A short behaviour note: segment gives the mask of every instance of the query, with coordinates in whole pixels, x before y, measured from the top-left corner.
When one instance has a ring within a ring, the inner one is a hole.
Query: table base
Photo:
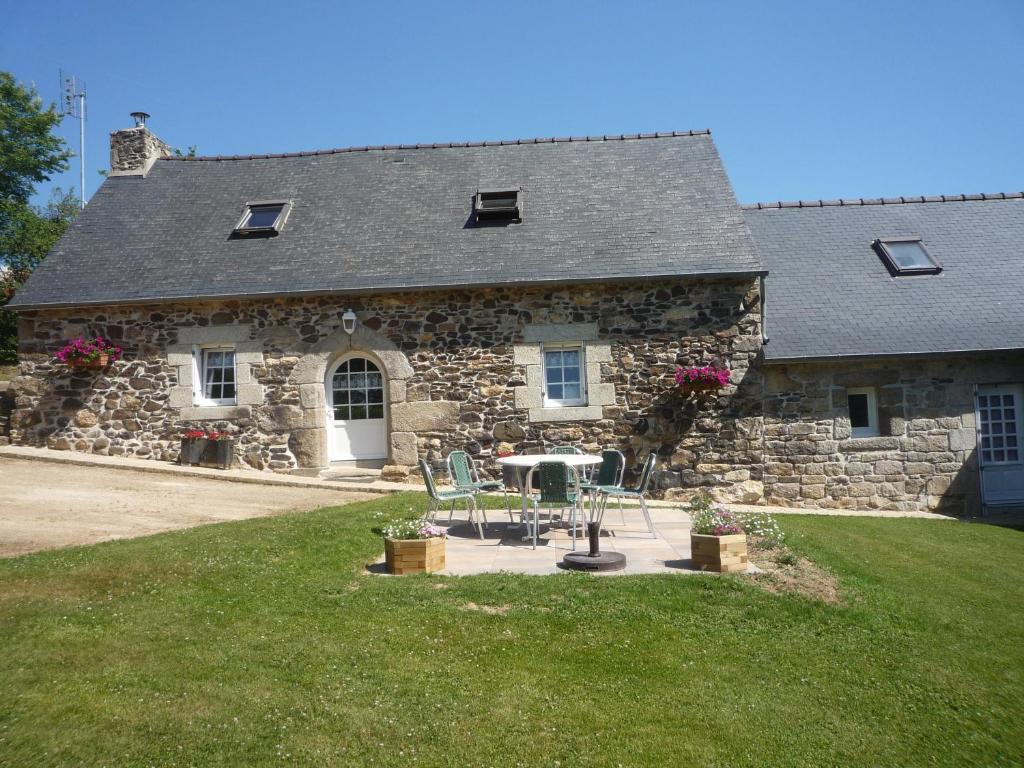
[[[568,569],[575,570],[604,572],[622,570],[626,565],[626,558],[624,554],[615,552],[601,552],[599,548],[600,532],[600,523],[596,521],[587,523],[588,534],[590,549],[589,553],[577,552],[570,552],[563,557],[562,566]]]

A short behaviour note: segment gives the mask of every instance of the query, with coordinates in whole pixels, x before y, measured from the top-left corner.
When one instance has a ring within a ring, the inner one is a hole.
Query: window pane
[[[381,403],[383,400],[383,394],[382,390],[378,389],[372,389],[367,392],[368,402],[373,403]]]
[[[558,400],[563,399],[563,388],[561,384],[549,384],[548,389],[548,395],[549,399]]]
[[[915,241],[907,242],[885,242],[885,247],[898,267],[902,269],[929,269],[935,266],[919,242]]]
[[[349,402],[349,392],[346,390],[337,390],[333,392],[334,403],[337,405],[347,405]]]
[[[366,406],[360,405],[361,406],[352,405],[351,408],[351,414],[350,418],[353,420],[359,420],[367,418],[366,410]]]
[[[337,420],[348,420],[348,406],[337,405],[334,409],[334,418]]]
[[[362,372],[366,370],[365,364],[365,360],[360,358],[349,361],[350,371],[355,372]]]
[[[848,404],[851,426],[855,428],[865,428],[870,426],[868,407],[868,396],[865,394],[850,394],[848,397]]]
[[[1013,395],[1003,395],[1002,404],[1005,406],[1013,406],[1013,401],[1014,399]]]
[[[223,390],[222,399],[233,399],[235,396],[235,388],[233,383],[228,383],[223,385],[222,390]]]
[[[581,395],[580,386],[577,382],[573,384],[564,384],[564,392],[563,399],[568,400],[579,400]]]
[[[350,388],[355,389],[365,389],[366,385],[366,375],[362,373],[353,373],[350,377]]]
[[[579,367],[579,359],[580,355],[579,350],[567,350],[563,352],[563,357],[562,362],[563,366],[570,366]]]
[[[567,367],[562,369],[563,375],[563,381],[568,382],[580,382],[580,369],[577,367]]]
[[[368,407],[368,417],[372,419],[379,419],[383,418],[383,405],[372,405]]]
[[[557,351],[547,351],[545,354],[545,366],[561,366],[561,352]]]
[[[351,390],[350,393],[351,403],[356,404],[362,404],[366,402],[366,395],[365,391],[361,390]]]
[[[347,389],[349,385],[349,377],[345,374],[338,373],[333,376],[333,388],[336,390],[343,389]]]
[[[251,213],[245,224],[245,228],[250,228],[273,227],[284,206],[265,206],[251,208]]]
[[[380,373],[367,373],[367,386],[371,388],[381,388],[383,384],[382,377]]]
[[[1019,454],[1017,449],[1011,449],[1007,451],[1007,461],[1012,461],[1010,462],[1018,461]]]
[[[563,378],[563,373],[561,368],[549,368],[547,372],[547,378],[549,383],[561,383]]]

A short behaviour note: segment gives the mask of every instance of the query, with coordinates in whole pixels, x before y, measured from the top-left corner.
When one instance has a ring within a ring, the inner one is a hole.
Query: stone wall
[[[21,367],[12,435],[16,443],[90,452],[175,459],[181,430],[196,425],[226,429],[238,435],[240,460],[250,467],[286,471],[301,465],[322,466],[325,417],[322,383],[326,364],[347,348],[339,317],[349,306],[356,311],[360,325],[348,344],[384,362],[389,377],[391,463],[409,467],[419,456],[440,463],[451,449],[461,448],[486,460],[501,447],[518,450],[548,444],[579,443],[594,451],[609,443],[623,449],[632,468],[651,450],[660,456],[659,488],[676,492],[701,485],[728,488],[734,497],[754,500],[760,492],[762,437],[760,372],[755,364],[760,346],[760,309],[754,280],[725,279],[626,283],[553,289],[490,289],[329,298],[120,307],[90,312],[68,310],[26,313],[21,324]],[[594,375],[615,390],[593,419],[541,422],[516,403],[515,389],[527,386],[527,366],[515,360],[514,348],[524,345],[524,328],[562,324],[592,324],[608,355]],[[248,343],[247,374],[263,399],[213,413],[209,419],[171,393],[186,388],[179,348],[188,333],[220,327]],[[108,336],[125,348],[125,358],[104,371],[70,370],[50,358],[62,341],[83,334]],[[670,378],[677,364],[722,363],[733,369],[733,386],[711,397],[684,400],[671,394]]]
[[[975,425],[974,384],[1024,382],[1024,361],[1021,357],[991,356],[934,360],[773,365],[764,366],[764,484],[767,503],[810,507],[945,511],[955,514],[977,514],[980,508]],[[853,439],[847,409],[846,388],[874,387],[877,394],[880,436]]]

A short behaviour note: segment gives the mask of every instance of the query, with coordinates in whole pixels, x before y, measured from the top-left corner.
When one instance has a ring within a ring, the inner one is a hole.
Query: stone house
[[[781,503],[822,506],[922,509],[977,513],[983,505],[1024,503],[1024,454],[1021,447],[1024,370],[1024,317],[1017,294],[1024,281],[1024,193],[761,204],[745,206],[745,217],[768,271],[767,342],[762,359],[764,378],[764,495]]]
[[[977,444],[987,437],[987,464],[1011,467],[1007,414],[1019,406],[1024,329],[1009,289],[1024,277],[1015,250],[1024,222],[1022,197],[894,205],[738,206],[708,131],[605,137],[353,148],[281,155],[177,158],[143,125],[111,134],[112,174],[10,306],[20,312],[21,367],[11,428],[13,443],[173,461],[181,432],[190,426],[226,430],[238,437],[238,461],[257,470],[314,471],[342,461],[383,465],[388,478],[406,477],[421,457],[440,464],[451,449],[466,449],[493,472],[496,452],[564,443],[620,447],[632,467],[650,450],[659,454],[658,490],[674,497],[708,486],[724,498],[809,505],[971,510],[979,504]],[[100,334],[124,348],[124,358],[103,370],[69,369],[52,358],[63,341]],[[677,366],[709,363],[731,369],[731,385],[709,397],[681,398],[671,380]],[[884,258],[912,264],[917,243],[917,237],[942,269],[886,270]],[[1001,472],[1002,501],[1020,499],[1012,470]]]

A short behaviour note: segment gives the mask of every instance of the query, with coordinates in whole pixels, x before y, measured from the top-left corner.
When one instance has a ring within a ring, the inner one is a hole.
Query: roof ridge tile
[[[897,205],[975,201],[996,201],[1024,199],[1024,191],[1019,192],[1007,192],[924,196],[926,195],[873,198],[858,198],[829,200],[819,199],[749,203],[740,205],[745,210],[780,209],[816,207],[852,207],[876,205]]]
[[[275,159],[304,157],[358,152],[377,151],[466,148],[522,145],[531,144],[629,141],[711,135],[710,129],[695,129],[686,131],[624,134],[526,138],[478,141],[419,143],[411,144],[368,145],[282,153],[271,153],[236,155],[196,156],[170,156],[159,159],[165,160],[201,162],[210,161]]]

